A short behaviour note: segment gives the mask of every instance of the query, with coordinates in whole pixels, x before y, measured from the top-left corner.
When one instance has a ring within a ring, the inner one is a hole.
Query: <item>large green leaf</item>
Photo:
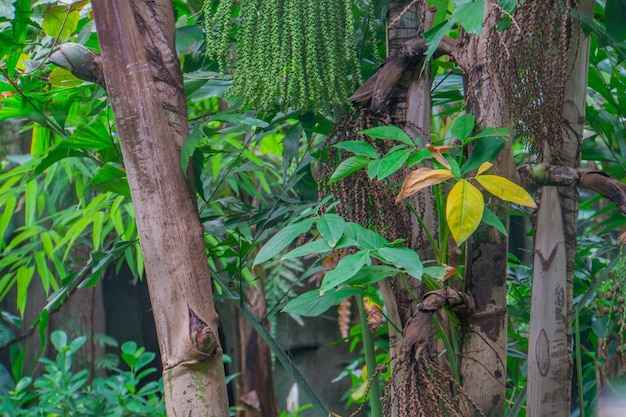
[[[421,279],[423,272],[423,266],[419,256],[414,250],[404,247],[393,247],[387,246],[376,250],[376,255],[386,262],[404,270],[415,278]]]
[[[346,150],[355,154],[355,155],[359,155],[374,159],[378,158],[378,153],[371,144],[363,141],[343,141],[345,142],[340,142],[332,146],[334,147]]]
[[[303,294],[292,300],[287,304],[283,310],[284,312],[311,317],[319,316],[333,306],[340,304],[344,300],[349,297],[363,292],[363,288],[351,287],[348,287],[339,289],[326,291],[322,295],[319,288]]]
[[[481,34],[483,26],[484,0],[454,0],[455,5],[455,9],[450,18],[454,20],[464,28],[469,33]]]
[[[291,243],[298,236],[309,231],[316,219],[309,218],[297,223],[288,225],[275,234],[261,249],[254,260],[254,264],[257,265],[270,259],[277,255]]]
[[[615,41],[620,42],[626,40],[626,0],[607,0],[606,2],[604,18],[605,27],[607,32]]]
[[[413,151],[413,149],[401,149],[391,152],[381,159],[378,168],[377,175],[380,181],[386,178],[390,175],[398,171],[402,167]]]
[[[475,126],[475,118],[473,114],[465,114],[456,118],[453,123],[450,129],[450,133],[455,137],[459,139],[463,142],[472,132]]]
[[[494,160],[507,143],[505,137],[493,136],[491,137],[483,137],[476,140],[475,146],[468,160],[462,165],[460,174],[463,176],[481,166],[485,162]]]
[[[344,283],[354,276],[364,265],[369,265],[371,261],[369,253],[365,251],[361,251],[354,254],[347,255],[340,260],[336,268],[326,273],[323,280],[320,288],[321,292],[325,292],[338,286]]]
[[[281,261],[282,260],[305,256],[312,254],[318,254],[328,252],[332,250],[333,248],[329,246],[327,242],[323,239],[319,239],[307,243],[294,249],[281,257]]]
[[[370,159],[363,156],[358,156],[358,155],[349,158],[341,162],[329,180],[329,185],[334,183],[361,169],[365,167],[370,163]]]
[[[346,223],[344,219],[340,216],[335,214],[330,213],[320,217],[317,223],[317,228],[322,236],[331,247],[334,247],[342,236]]]
[[[406,144],[411,146],[415,146],[415,142],[401,129],[395,126],[380,126],[361,131],[360,133],[364,134],[377,139],[388,139],[398,141]]]

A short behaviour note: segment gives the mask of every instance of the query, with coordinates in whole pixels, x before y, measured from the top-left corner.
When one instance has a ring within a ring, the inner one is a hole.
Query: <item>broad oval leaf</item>
[[[351,296],[361,293],[364,289],[355,287],[347,287],[336,290],[327,291],[322,294],[319,288],[302,294],[288,303],[283,310],[285,312],[310,317],[319,316],[333,306],[339,304],[345,299]]]
[[[372,145],[366,142],[362,141],[343,141],[345,142],[340,142],[332,146],[334,147],[346,150],[355,154],[371,158],[372,159],[378,159],[378,153]]]
[[[421,279],[423,272],[423,266],[419,255],[412,249],[404,247],[384,247],[377,250],[376,254],[386,262],[403,269],[409,274],[417,279]]]
[[[453,178],[453,174],[449,170],[439,169],[433,169],[425,167],[421,167],[408,174],[404,181],[400,192],[396,199],[396,202],[408,197],[427,187],[444,182],[449,179]]]
[[[301,234],[309,231],[315,219],[307,219],[298,223],[292,224],[285,227],[275,234],[261,249],[254,260],[254,264],[257,265],[274,257],[285,248],[297,237]]]
[[[71,11],[67,6],[54,6],[47,11],[44,15],[44,18],[42,24],[42,28],[47,35],[54,38],[63,39],[68,37],[77,29],[80,16],[79,11]]]
[[[481,192],[466,180],[461,180],[452,188],[447,198],[446,209],[446,218],[451,232],[455,240],[459,245],[467,239],[477,228],[483,216],[484,206],[484,200]]]
[[[536,208],[536,203],[525,189],[503,177],[495,175],[482,175],[475,178],[488,192],[503,200],[529,207]]]
[[[416,144],[408,135],[408,134],[401,129],[395,126],[380,126],[361,131],[360,133],[364,134],[377,139],[387,139],[394,140],[413,146]]]
[[[322,236],[326,241],[330,247],[335,247],[340,238],[342,237],[346,222],[341,216],[334,214],[330,213],[320,217],[317,223],[317,228]]]
[[[354,254],[347,255],[340,260],[336,268],[326,273],[320,287],[321,294],[344,283],[358,273],[363,266],[371,264],[371,261],[369,253],[365,251],[361,251]]]
[[[475,126],[475,118],[473,114],[464,114],[464,115],[457,117],[454,121],[450,129],[451,134],[455,137],[459,138],[463,142],[472,132]]]
[[[349,158],[345,160],[340,164],[332,175],[329,181],[329,185],[341,179],[346,177],[351,174],[363,168],[369,164],[370,159],[366,157],[357,155]]]
[[[401,149],[388,154],[380,160],[377,175],[380,181],[399,170],[403,165],[413,151],[412,149]]]

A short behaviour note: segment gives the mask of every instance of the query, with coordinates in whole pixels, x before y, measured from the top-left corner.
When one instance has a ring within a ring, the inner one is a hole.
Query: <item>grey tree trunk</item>
[[[538,209],[535,236],[528,363],[528,383],[527,411],[529,417],[548,416],[569,416],[571,407],[572,362],[571,357],[571,331],[574,264],[578,207],[578,190],[574,187],[543,187]],[[580,164],[580,153],[584,128],[589,46],[589,39],[585,37],[576,21],[571,34],[574,47],[570,51],[568,62],[569,78],[566,83],[563,116],[565,122],[562,146],[557,150],[546,149],[543,156],[546,162],[578,168]],[[579,6],[582,13],[592,14],[594,5],[594,0],[582,0]]]
[[[161,353],[167,413],[171,416],[225,416],[229,414],[221,350],[217,334],[217,318],[213,302],[210,276],[204,245],[203,230],[198,218],[195,202],[192,198],[180,165],[178,147],[187,133],[186,107],[184,103],[171,105],[184,96],[181,75],[174,47],[174,19],[171,1],[161,0],[148,2],[121,0],[93,0],[93,9],[100,42],[105,80],[114,113],[135,211]]]

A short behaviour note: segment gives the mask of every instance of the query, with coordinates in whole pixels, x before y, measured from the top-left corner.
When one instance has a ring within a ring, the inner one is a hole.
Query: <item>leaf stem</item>
[[[377,366],[374,348],[374,344],[372,334],[370,333],[366,315],[363,304],[363,296],[359,294],[356,296],[361,323],[361,327],[363,342],[365,357],[366,367],[368,375],[372,375],[372,379],[370,387],[369,398],[372,417],[383,417],[383,409],[381,399],[381,393],[378,373],[376,371]]]

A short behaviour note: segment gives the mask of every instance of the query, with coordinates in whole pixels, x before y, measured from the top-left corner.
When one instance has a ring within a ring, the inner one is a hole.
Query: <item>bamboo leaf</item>
[[[503,177],[495,175],[481,175],[475,178],[486,190],[500,199],[521,205],[535,208],[537,207],[535,202],[525,189]]]
[[[358,156],[358,155],[349,158],[343,161],[337,168],[331,177],[329,181],[329,185],[330,185],[339,180],[346,177],[351,174],[363,168],[369,164],[370,159],[363,156]]]
[[[415,170],[408,174],[404,181],[400,192],[396,199],[396,202],[408,197],[427,187],[441,183],[454,177],[449,170],[441,169],[434,169],[423,167]]]
[[[452,188],[447,198],[446,211],[446,218],[451,232],[458,245],[464,242],[477,228],[483,216],[484,206],[484,200],[481,192],[466,180],[461,180]]]

